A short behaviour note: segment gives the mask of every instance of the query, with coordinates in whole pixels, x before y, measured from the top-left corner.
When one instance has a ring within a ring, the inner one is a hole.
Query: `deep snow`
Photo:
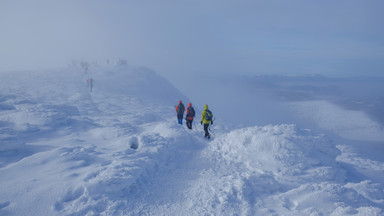
[[[384,172],[383,149],[383,127],[362,112],[347,110],[328,100],[305,100],[284,102],[284,106],[277,106],[282,102],[273,102],[276,106],[271,110],[294,110],[307,115],[322,132],[297,126],[287,119],[287,124],[251,125],[244,127],[228,124],[232,119],[225,119],[218,106],[213,105],[213,113],[219,113],[212,128],[213,140],[204,140],[202,129],[197,118],[192,131],[176,123],[174,107],[180,99],[187,103],[189,95],[184,96],[167,81],[150,70],[123,65],[111,66],[92,66],[87,73],[76,64],[69,68],[60,70],[14,72],[0,73],[0,215],[384,215]],[[95,80],[92,93],[84,80],[91,77]],[[195,107],[201,112],[202,104],[196,103]],[[348,123],[351,116],[356,117],[356,121]],[[366,151],[360,146],[367,141]]]

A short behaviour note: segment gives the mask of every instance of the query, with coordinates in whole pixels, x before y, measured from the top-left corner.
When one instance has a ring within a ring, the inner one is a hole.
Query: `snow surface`
[[[375,142],[378,151],[382,150],[383,128],[367,116],[356,111],[347,111],[327,101],[321,100],[290,103],[289,107],[305,114],[314,109],[317,115],[309,115],[319,126],[342,135],[339,139],[291,124],[276,124],[242,127],[221,124],[219,117],[212,128],[213,139],[209,141],[203,138],[203,130],[196,119],[193,131],[177,124],[174,107],[181,98],[186,103],[190,100],[164,79],[148,69],[120,65],[116,66],[96,66],[86,73],[79,67],[74,66],[68,69],[44,71],[0,73],[0,215],[334,215],[384,215],[384,162],[372,148],[360,154],[353,145],[356,140]],[[84,80],[91,77],[95,80],[92,93]],[[350,115],[358,117],[351,125],[346,123]],[[354,135],[356,139],[340,139]],[[361,128],[363,135],[357,136]]]

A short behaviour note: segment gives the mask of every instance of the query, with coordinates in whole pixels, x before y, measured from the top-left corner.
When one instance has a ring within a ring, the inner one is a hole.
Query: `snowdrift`
[[[360,173],[361,163],[356,162],[358,158],[323,134],[318,134],[286,124],[247,127],[235,129],[230,126],[222,126],[218,120],[212,127],[213,139],[208,141],[203,138],[203,131],[199,124],[193,125],[193,131],[177,124],[173,106],[181,99],[188,103],[188,98],[151,70],[124,65],[112,66],[93,66],[86,71],[79,66],[53,71],[0,73],[0,215],[383,215],[384,195],[380,178],[372,179],[365,173]],[[383,162],[365,160],[363,165],[373,172],[382,172]],[[94,80],[92,92],[85,81],[90,78]]]
[[[263,127],[252,127],[235,130],[222,137],[215,140],[208,148],[209,158],[215,158],[213,169],[223,169],[216,173],[215,181],[211,181],[212,189],[222,184],[227,186],[226,196],[222,195],[219,203],[220,207],[216,214],[227,214],[231,215],[241,213],[241,215],[328,215],[371,214],[376,215],[381,212],[380,208],[372,208],[367,206],[383,203],[381,194],[379,200],[374,193],[363,194],[355,188],[360,185],[368,191],[379,186],[368,181],[358,182],[336,159],[340,152],[325,135],[312,134],[309,130],[301,130],[292,125],[272,125]],[[346,183],[351,180],[355,183]]]

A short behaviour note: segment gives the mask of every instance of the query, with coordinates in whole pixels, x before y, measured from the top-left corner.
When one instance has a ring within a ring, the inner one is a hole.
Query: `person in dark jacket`
[[[188,105],[186,117],[186,124],[189,129],[192,129],[192,123],[195,116],[195,112],[194,108],[193,108],[191,103],[188,103]]]
[[[181,100],[180,100],[178,105],[176,107],[176,111],[177,115],[178,123],[182,125],[183,116],[185,111],[185,108]]]

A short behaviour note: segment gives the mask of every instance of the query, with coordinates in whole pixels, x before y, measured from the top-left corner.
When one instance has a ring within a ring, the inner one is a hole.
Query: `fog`
[[[384,137],[384,95],[383,78],[369,78],[365,77],[345,78],[333,78],[322,76],[295,76],[262,75],[258,76],[234,76],[214,77],[210,76],[190,77],[189,81],[182,82],[178,87],[184,94],[189,96],[191,101],[201,110],[204,104],[208,104],[220,124],[236,124],[240,127],[258,125],[283,124],[295,124],[302,128],[306,128],[316,132],[329,134],[338,138],[359,141],[384,143]]]
[[[89,61],[125,58],[130,64],[149,67],[176,83],[178,77],[196,74],[318,74],[330,76],[351,76],[358,75],[381,76],[384,68],[383,40],[384,36],[383,14],[382,9],[384,4],[381,0],[366,1],[352,0],[311,2],[305,1],[255,1],[251,0],[233,1],[226,0],[198,1],[129,1],[115,0],[111,1],[95,0],[74,1],[22,0],[1,0],[0,5],[0,71],[15,70],[24,70],[65,66],[74,59],[81,59]]]

